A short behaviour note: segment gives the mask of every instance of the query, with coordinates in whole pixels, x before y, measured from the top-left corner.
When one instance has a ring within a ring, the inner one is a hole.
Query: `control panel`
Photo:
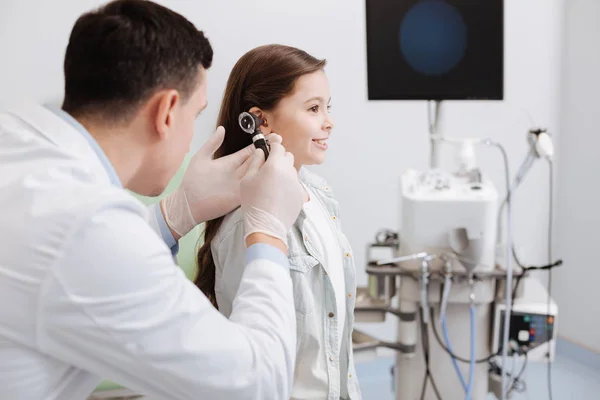
[[[554,316],[550,315],[518,312],[512,312],[509,335],[509,355],[511,355],[518,349],[519,353],[528,352],[548,342],[554,338]],[[505,313],[503,309],[499,314],[500,318],[500,332],[504,332],[504,323]]]

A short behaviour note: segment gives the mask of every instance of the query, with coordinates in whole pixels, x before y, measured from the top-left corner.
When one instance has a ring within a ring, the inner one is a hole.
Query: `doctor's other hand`
[[[213,157],[215,152],[219,149],[223,142],[225,134],[224,128],[219,126],[213,135],[193,156],[185,172],[179,188],[161,201],[161,205],[165,219],[169,227],[180,236],[184,236],[198,224],[222,216],[238,207],[240,203],[240,182],[249,167],[254,147],[249,146],[233,154],[215,159]]]
[[[248,171],[241,183],[241,205],[244,215],[245,240],[247,246],[252,242],[248,236],[256,233],[263,234],[281,240],[287,249],[287,233],[297,219],[303,204],[303,197],[304,191],[298,177],[298,173],[294,167],[294,158],[292,154],[287,152],[281,144],[276,142],[270,142],[270,152],[266,163],[264,153],[260,150],[255,150]]]
[[[254,149],[253,144],[233,154],[213,160],[214,153],[219,149],[223,142],[225,134],[224,128],[220,126],[211,137],[192,158],[187,168],[179,188],[161,201],[161,206],[168,226],[180,236],[184,236],[198,224],[224,215],[240,206],[240,182],[248,170]],[[266,137],[269,144],[282,142],[281,136],[273,133]]]

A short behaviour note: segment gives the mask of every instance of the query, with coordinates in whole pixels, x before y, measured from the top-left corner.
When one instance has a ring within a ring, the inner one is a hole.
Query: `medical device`
[[[268,145],[264,135],[263,134],[260,129],[260,127],[265,121],[252,113],[248,112],[243,112],[238,116],[238,121],[239,125],[243,131],[251,135],[252,140],[255,148],[260,149],[264,152],[265,156],[265,161],[268,157],[269,153]]]
[[[523,286],[523,295],[515,299],[512,309],[509,339],[509,355],[527,352],[529,361],[543,361],[547,359],[554,360],[554,351],[556,347],[556,319],[558,311],[557,306],[553,299],[549,298],[547,291],[537,279],[524,279]],[[498,350],[501,342],[501,336],[505,306],[499,303],[495,305],[494,325],[492,341],[492,349]],[[550,301],[550,308],[547,307]]]
[[[394,368],[396,399],[484,400],[490,392],[500,399],[508,399],[523,386],[521,376],[527,362],[552,362],[557,335],[556,324],[559,310],[550,295],[538,281],[527,274],[530,269],[549,269],[561,264],[560,260],[543,267],[512,267],[513,258],[511,197],[536,158],[551,159],[554,151],[550,137],[544,130],[532,129],[527,138],[531,148],[515,180],[511,185],[506,152],[501,145],[488,139],[440,137],[433,132],[429,139],[438,145],[444,143],[456,148],[457,169],[450,171],[440,170],[437,165],[426,171],[406,170],[400,177],[400,212],[397,231],[388,230],[378,233],[375,242],[367,247],[368,288],[361,288],[357,295],[356,322],[382,321],[388,313],[398,318],[397,342],[383,342],[357,331],[355,351],[384,347],[396,350],[396,363]],[[496,187],[477,166],[475,149],[481,145],[499,149],[505,164],[506,194],[500,197]],[[522,363],[521,371],[512,371],[517,363]],[[431,156],[439,153],[439,146]],[[384,257],[373,256],[377,252]]]

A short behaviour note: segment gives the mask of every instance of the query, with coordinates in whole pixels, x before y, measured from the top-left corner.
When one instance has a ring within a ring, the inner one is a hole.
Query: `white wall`
[[[600,321],[596,302],[600,302],[600,291],[597,286],[600,281],[600,268],[596,265],[599,235],[600,213],[598,206],[600,195],[598,171],[600,171],[600,158],[597,150],[600,146],[600,137],[597,119],[600,102],[598,98],[600,91],[600,49],[598,45],[600,37],[600,27],[596,21],[600,13],[600,3],[595,0],[569,0],[566,6],[563,87],[561,122],[560,155],[558,162],[559,176],[558,215],[556,241],[559,256],[565,260],[564,266],[558,269],[553,284],[555,296],[560,306],[559,330],[565,337],[600,353]]]
[[[316,56],[327,58],[333,101],[333,116],[336,122],[327,162],[314,170],[326,177],[334,188],[342,206],[344,228],[355,250],[359,284],[366,284],[363,261],[365,247],[380,227],[396,227],[398,175],[407,167],[425,168],[428,162],[427,111],[426,102],[368,102],[367,98],[364,0],[305,0],[301,2],[274,0],[184,1],[161,1],[185,15],[207,34],[215,49],[214,63],[209,73],[209,109],[199,121],[195,149],[212,132],[225,82],[232,65],[244,52],[258,45],[275,42],[301,47]],[[446,135],[489,136],[506,145],[513,173],[526,151],[525,133],[531,125],[527,114],[558,137],[560,47],[563,0],[505,0],[505,102],[450,102],[443,105],[442,129]],[[9,104],[16,95],[27,94],[41,101],[60,101],[62,86],[62,58],[70,29],[78,14],[101,2],[90,0],[63,0],[59,2],[36,0],[2,0],[0,14],[0,107]],[[530,263],[545,262],[546,237],[543,231],[547,215],[546,172],[541,164],[534,167],[527,181],[515,198],[515,232],[524,260]],[[503,184],[502,158],[493,150],[485,149],[480,152],[481,164],[499,186]],[[394,335],[389,327],[382,331],[386,336]]]

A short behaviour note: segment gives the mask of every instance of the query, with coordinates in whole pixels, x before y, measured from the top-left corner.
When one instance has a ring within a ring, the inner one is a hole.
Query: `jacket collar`
[[[333,198],[333,194],[331,189],[328,185],[325,179],[311,172],[304,166],[299,170],[299,177],[300,181],[313,189],[318,191],[326,197]]]

